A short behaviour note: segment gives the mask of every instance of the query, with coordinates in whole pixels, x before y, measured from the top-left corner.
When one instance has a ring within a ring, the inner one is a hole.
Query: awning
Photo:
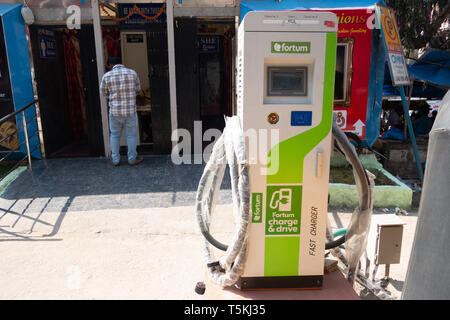
[[[439,50],[435,49],[431,49],[421,56],[420,59],[410,66],[408,69],[410,75],[414,74],[415,79],[417,79],[427,83],[428,84],[445,89],[450,89],[450,50],[444,51]]]

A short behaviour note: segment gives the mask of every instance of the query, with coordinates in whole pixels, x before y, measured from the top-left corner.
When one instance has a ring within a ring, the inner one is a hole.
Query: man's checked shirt
[[[103,77],[101,82],[100,89],[101,93],[108,98],[110,110],[110,114],[114,116],[128,117],[133,116],[136,112],[136,93],[140,91],[140,83],[138,75],[134,70],[126,68],[124,65],[118,64],[113,67],[111,71],[107,72]]]

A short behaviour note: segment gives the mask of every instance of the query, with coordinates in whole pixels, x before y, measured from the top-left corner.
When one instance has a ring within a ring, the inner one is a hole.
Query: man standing
[[[110,139],[111,151],[110,160],[113,166],[118,166],[120,162],[120,156],[119,152],[120,146],[120,139],[123,128],[125,130],[128,149],[127,157],[129,165],[136,165],[143,161],[143,157],[137,155],[136,149],[137,145],[136,128],[137,130],[136,95],[140,90],[140,82],[137,73],[133,70],[127,68],[121,64],[120,58],[116,57],[108,57],[108,67],[112,69],[103,76],[100,87],[100,92],[107,98],[109,109]]]

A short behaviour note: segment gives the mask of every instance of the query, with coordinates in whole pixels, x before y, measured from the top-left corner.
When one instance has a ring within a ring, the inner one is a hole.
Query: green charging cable
[[[342,229],[338,229],[333,232],[333,237],[335,238],[339,236],[345,235],[347,231],[347,229],[345,228],[340,228]]]

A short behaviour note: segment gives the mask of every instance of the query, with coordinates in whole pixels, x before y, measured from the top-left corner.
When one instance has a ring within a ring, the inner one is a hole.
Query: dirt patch
[[[355,181],[352,168],[332,167],[330,169],[330,176],[329,183],[340,183],[354,185]],[[372,173],[376,176],[375,181],[375,185],[390,185],[394,186],[397,184],[391,180],[387,177],[380,171],[376,170],[373,170]]]

